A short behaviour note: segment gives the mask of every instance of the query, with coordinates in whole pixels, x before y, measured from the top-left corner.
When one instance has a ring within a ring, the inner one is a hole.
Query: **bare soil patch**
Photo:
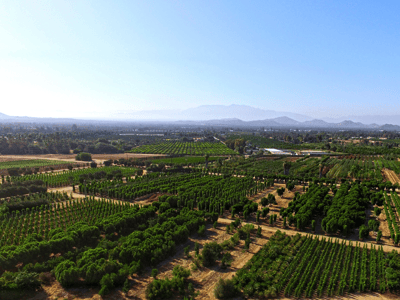
[[[75,158],[77,154],[44,154],[40,155],[0,155],[0,162],[5,161],[11,161],[22,160],[35,159],[58,160],[66,161],[71,162],[71,161],[76,162]],[[125,153],[121,153],[117,154],[92,154],[92,159],[99,162],[102,162],[106,160],[113,159],[113,160],[123,158],[127,159],[132,158],[139,158],[158,157],[162,157],[167,156],[162,154],[147,154]]]
[[[400,185],[400,180],[396,173],[393,171],[389,169],[383,168],[385,169],[382,169],[386,179],[390,181],[392,184],[399,183]]]

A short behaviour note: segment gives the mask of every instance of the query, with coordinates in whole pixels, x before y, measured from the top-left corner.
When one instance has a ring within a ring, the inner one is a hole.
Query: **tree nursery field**
[[[171,141],[167,141],[158,144],[144,145],[134,148],[129,152],[134,153],[159,154],[190,155],[207,155],[205,154],[214,155],[234,155],[238,154],[238,153],[230,149],[222,143],[218,142],[189,142]]]
[[[79,298],[90,290],[91,297],[157,299],[291,298],[295,299],[366,295],[373,292],[395,297],[400,291],[400,259],[397,249],[400,242],[399,216],[400,208],[399,185],[386,180],[382,170],[390,170],[395,174],[399,173],[399,161],[377,156],[286,157],[267,159],[258,155],[249,157],[181,157],[144,160],[108,160],[107,165],[52,173],[3,176],[0,190],[0,294],[9,299],[23,298],[44,299],[50,297]],[[190,152],[200,148],[179,147],[174,143],[170,143],[176,150]],[[197,277],[204,276],[204,283]]]

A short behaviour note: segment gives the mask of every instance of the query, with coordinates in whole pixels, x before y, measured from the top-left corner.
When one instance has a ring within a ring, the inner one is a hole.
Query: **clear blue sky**
[[[0,112],[12,115],[82,117],[110,116],[120,111],[162,109],[183,109],[205,104],[244,104],[267,109],[295,112],[319,117],[372,114],[400,114],[399,96],[400,82],[400,1],[192,1],[11,1],[0,1]]]

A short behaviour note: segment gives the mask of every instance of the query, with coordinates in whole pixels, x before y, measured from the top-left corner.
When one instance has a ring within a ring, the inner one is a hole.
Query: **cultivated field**
[[[319,178],[321,162],[327,165],[336,164],[335,158],[247,159],[233,157],[210,164],[205,170],[205,157],[192,158],[158,158],[152,163],[181,164],[186,159],[196,166],[177,169],[169,167],[159,172],[138,172],[138,168],[115,166],[83,169],[53,173],[12,177],[0,190],[5,195],[13,195],[1,200],[0,221],[0,290],[4,295],[32,299],[62,298],[77,299],[157,299],[153,293],[172,293],[173,298],[194,297],[198,299],[215,299],[214,290],[220,278],[232,280],[228,291],[237,291],[236,299],[264,297],[284,299],[324,298],[359,299],[394,297],[400,290],[400,257],[397,252],[400,236],[400,198],[395,187],[389,182],[367,180],[367,176],[360,176],[360,182],[325,177],[330,169]],[[337,161],[342,169],[350,167],[349,177],[357,178],[357,169],[351,166],[360,166],[362,171],[370,165],[370,158],[348,158]],[[378,167],[378,160],[373,160],[373,170]],[[38,291],[28,293],[28,285]],[[289,166],[290,170],[285,176],[283,170]],[[21,281],[19,276],[25,276],[27,281]]]
[[[133,149],[129,152],[136,153],[159,154],[189,155],[234,155],[239,154],[232,150],[222,143],[218,142],[209,143],[211,142],[187,142],[169,141],[158,144],[148,145],[143,145]]]

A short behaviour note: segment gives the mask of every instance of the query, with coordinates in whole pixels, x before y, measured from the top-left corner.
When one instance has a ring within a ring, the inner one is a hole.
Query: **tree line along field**
[[[363,156],[347,156],[331,157],[327,156],[319,157],[279,157],[266,160],[255,156],[248,159],[239,158],[228,160],[218,165],[214,166],[215,173],[222,173],[242,175],[252,175],[253,177],[266,176],[269,174],[280,174],[284,173],[284,162],[287,169],[287,175],[300,179],[322,178],[338,180],[343,179],[376,180],[381,181],[383,180],[382,172],[384,168],[392,170],[398,175],[400,172],[400,162],[379,157]]]
[[[41,167],[45,166],[62,165],[62,164],[67,165],[68,163],[64,161],[48,160],[36,159],[32,159],[34,160],[21,160],[4,162],[0,162],[0,169],[17,168],[26,168]]]
[[[269,223],[273,226],[278,219],[282,227],[311,233],[306,237],[285,235],[279,232],[226,284],[243,297],[282,297],[308,298],[339,295],[360,291],[395,292],[400,291],[400,261],[397,253],[387,253],[378,245],[363,246],[342,241],[355,238],[371,242],[371,232],[379,234],[383,225],[388,226],[393,244],[399,244],[398,211],[400,204],[397,187],[378,178],[361,177],[357,180],[326,178],[328,172],[321,172],[320,165],[334,164],[336,157],[263,160],[253,157],[247,159],[234,157],[228,160],[218,160],[206,169],[204,164],[194,167],[164,169],[160,172],[149,172],[143,175],[137,168],[115,166],[42,174],[8,177],[4,185],[10,188],[25,184],[29,186],[34,183],[46,187],[54,187],[74,185],[73,192],[82,198],[76,199],[64,193],[34,192],[1,200],[0,213],[0,291],[7,291],[39,288],[51,276],[65,288],[76,287],[96,287],[102,296],[124,286],[125,291],[136,287],[135,279],[149,269],[157,269],[166,260],[172,257],[192,236],[206,236],[205,226],[217,223],[220,217],[233,221],[226,230],[238,230],[231,239],[219,245],[207,243],[197,251],[193,260],[201,269],[217,264],[229,269],[230,251],[244,240],[246,250],[252,241],[250,233],[256,225]],[[187,278],[190,271],[178,267],[171,280],[157,279],[147,286],[146,299],[158,299],[165,295],[178,295],[195,298],[194,287]],[[292,198],[280,198],[288,204],[272,213],[276,201],[272,193],[261,199],[256,197],[271,188],[279,196],[287,190],[293,190],[297,184],[297,189]],[[352,163],[349,174],[360,170],[352,167],[371,163],[369,157],[342,158]],[[377,216],[380,212],[374,208],[379,208],[386,217],[384,221],[368,217],[367,212],[372,209]],[[136,204],[137,200],[149,195],[157,196],[145,205]],[[374,167],[386,163],[392,162],[374,158]],[[316,238],[312,233],[317,230],[327,236]],[[163,159],[152,164],[167,164],[169,159]],[[241,225],[242,220],[253,224]],[[224,289],[223,283],[215,287]],[[256,235],[262,236],[260,228]],[[278,189],[273,186],[279,182]]]
[[[132,176],[136,174],[138,169],[130,167],[107,166],[100,168],[80,169],[60,172],[54,174],[50,173],[42,174],[37,174],[21,176],[17,176],[7,177],[6,181],[16,182],[20,182],[36,180],[42,180],[47,187],[58,187],[67,186],[72,184],[75,185],[86,180],[94,180],[109,179],[109,180],[114,178],[118,179],[122,179],[122,177],[128,177]]]
[[[279,140],[275,138],[267,137],[244,134],[242,135],[229,135],[227,138],[227,144],[231,144],[238,140],[243,140],[251,144],[252,146],[256,146],[260,148],[272,148],[285,149],[296,150],[317,149],[321,149],[325,143],[306,143],[300,144],[290,143],[294,140],[291,138],[286,141]],[[234,148],[233,144],[231,148]]]
[[[82,164],[71,162],[53,160],[37,159],[29,159],[25,160],[18,160],[12,161],[0,162],[0,174],[5,175],[10,175],[16,172],[9,173],[14,170],[23,172],[29,174],[29,173],[40,172],[46,171],[52,169],[66,169],[69,165],[76,166],[81,166]],[[10,172],[6,170],[11,170]]]
[[[185,155],[234,155],[239,154],[232,150],[227,147],[222,143],[218,142],[190,142],[170,141],[166,141],[159,144],[144,145],[134,148],[128,152],[135,153],[162,154]]]
[[[192,165],[205,164],[206,160],[206,158],[205,157],[197,156],[192,157],[190,156],[186,156],[182,157],[173,157],[165,158],[149,159],[147,160],[154,164],[158,164],[162,163],[170,166],[179,165]],[[225,157],[211,156],[207,158],[208,163],[209,162],[213,162],[219,160],[224,160],[227,158]]]

